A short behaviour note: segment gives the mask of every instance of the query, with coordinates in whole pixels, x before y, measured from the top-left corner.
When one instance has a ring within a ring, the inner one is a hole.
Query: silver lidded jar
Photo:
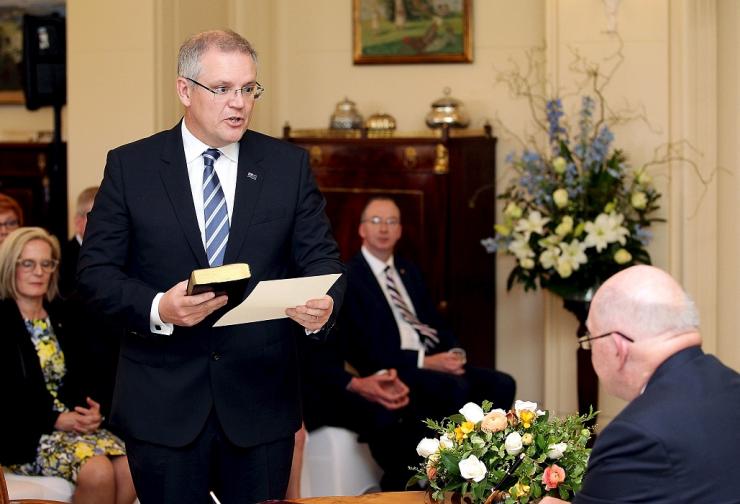
[[[448,86],[443,89],[444,96],[436,100],[432,104],[432,110],[426,115],[426,124],[431,128],[440,128],[446,125],[453,128],[465,128],[470,124],[470,119],[462,102],[450,96],[451,90]]]
[[[338,129],[342,130],[355,129],[361,129],[363,125],[363,116],[357,111],[355,102],[351,101],[346,96],[343,101],[337,103],[334,113],[331,115],[330,124],[330,129]]]

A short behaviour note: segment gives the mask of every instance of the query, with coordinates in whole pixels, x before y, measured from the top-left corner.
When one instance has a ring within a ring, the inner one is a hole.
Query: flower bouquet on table
[[[652,222],[660,220],[651,216],[658,208],[657,201],[660,197],[645,166],[635,170],[629,168],[625,155],[621,150],[612,148],[613,135],[604,116],[604,98],[599,93],[596,100],[587,95],[582,98],[577,128],[571,128],[564,119],[563,105],[560,99],[545,100],[546,120],[536,122],[547,131],[548,143],[546,149],[528,145],[521,153],[509,154],[507,161],[517,173],[511,182],[498,197],[505,202],[503,222],[495,225],[496,235],[481,242],[491,252],[498,250],[515,256],[517,262],[508,279],[508,289],[516,282],[522,283],[525,289],[545,288],[566,299],[576,297],[596,286],[621,269],[636,263],[651,263],[646,247],[651,237],[648,228]]]
[[[562,418],[553,417],[546,411],[539,410],[536,403],[517,400],[512,410],[493,409],[490,402],[484,401],[482,406],[469,402],[456,414],[439,421],[427,420],[426,424],[438,434],[438,438],[425,438],[417,445],[417,452],[424,459],[409,483],[427,482],[429,494],[434,501],[442,502],[448,494],[458,494],[466,501],[474,504],[495,502],[516,503],[528,503],[548,495],[569,501],[580,490],[590,451],[586,446],[593,431],[584,424],[594,417],[593,411],[586,415],[572,415]]]

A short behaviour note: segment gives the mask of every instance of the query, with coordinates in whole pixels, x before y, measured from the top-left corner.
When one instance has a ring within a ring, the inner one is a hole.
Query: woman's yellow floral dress
[[[88,459],[96,455],[106,455],[110,456],[125,455],[124,443],[117,437],[105,429],[99,429],[93,433],[85,434],[74,432],[57,431],[41,435],[35,461],[8,467],[12,472],[27,475],[59,476],[75,483],[82,464]],[[65,358],[48,318],[31,321],[25,320],[26,326],[39,358],[46,386],[54,401],[54,410],[60,413],[70,411],[58,398],[58,391],[66,373]]]

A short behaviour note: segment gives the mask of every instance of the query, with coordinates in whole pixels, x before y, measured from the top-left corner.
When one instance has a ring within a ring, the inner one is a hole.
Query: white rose
[[[469,422],[476,424],[480,422],[484,418],[484,413],[481,407],[474,403],[470,402],[463,406],[459,411],[465,418]]]
[[[425,458],[429,458],[433,454],[437,452],[440,444],[440,441],[437,439],[427,438],[423,438],[417,446],[416,450],[419,455]]]
[[[521,268],[526,269],[532,269],[535,267],[535,263],[533,259],[529,258],[525,258],[520,261]]]
[[[562,457],[567,448],[567,443],[561,442],[562,443],[553,444],[548,446],[548,452],[547,456],[551,459],[557,460]]]
[[[563,188],[559,188],[553,192],[552,196],[555,204],[558,208],[563,208],[568,205],[569,197],[567,190]]]
[[[517,432],[512,432],[505,438],[505,449],[509,455],[516,455],[520,453],[523,448],[523,444],[521,435]]]
[[[439,444],[440,448],[447,449],[451,449],[454,447],[454,443],[446,434],[442,436],[441,436],[439,440]]]
[[[468,480],[472,480],[475,482],[479,482],[485,478],[487,471],[486,467],[475,455],[470,455],[469,457],[460,461],[458,465],[462,477]]]

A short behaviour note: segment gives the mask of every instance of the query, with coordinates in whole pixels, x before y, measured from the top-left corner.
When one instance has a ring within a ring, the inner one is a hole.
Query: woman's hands
[[[54,425],[55,429],[68,432],[89,433],[96,431],[102,422],[103,418],[100,413],[100,405],[87,396],[86,401],[89,407],[87,408],[80,406],[75,407],[73,411],[64,412],[59,415]]]

